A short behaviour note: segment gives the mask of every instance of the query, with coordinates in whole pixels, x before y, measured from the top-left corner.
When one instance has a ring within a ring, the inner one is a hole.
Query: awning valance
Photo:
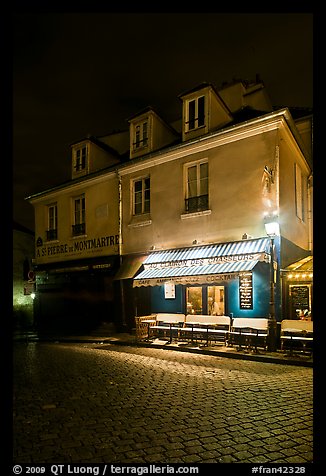
[[[144,260],[144,270],[134,278],[134,287],[145,286],[155,286],[171,281],[176,284],[199,283],[212,283],[227,279],[234,278],[236,273],[251,271],[259,261],[263,261],[268,262],[270,258],[269,254],[270,238],[262,238],[256,239],[210,245],[153,252]]]
[[[250,261],[245,261],[229,263],[216,264],[204,266],[181,267],[177,268],[172,267],[152,269],[146,269],[136,276],[133,282],[133,287],[148,286],[156,286],[164,284],[166,282],[172,282],[175,284],[202,284],[206,283],[213,284],[222,281],[233,279],[241,273],[250,271],[256,266],[259,261],[257,260],[252,260]]]

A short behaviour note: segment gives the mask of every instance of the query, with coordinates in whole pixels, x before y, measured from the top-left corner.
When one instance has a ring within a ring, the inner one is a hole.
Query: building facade
[[[49,295],[56,301],[64,303],[75,282],[74,301],[83,302],[82,310],[70,305],[70,316],[75,311],[75,326],[79,325],[88,302],[105,300],[106,292],[111,296],[110,306],[90,307],[89,322],[107,320],[112,309],[112,319],[122,327],[133,328],[135,316],[155,312],[174,312],[200,314],[225,314],[235,317],[268,317],[272,311],[279,322],[287,311],[287,298],[282,289],[281,271],[295,261],[312,255],[312,208],[311,113],[294,117],[288,108],[273,110],[262,82],[237,81],[217,91],[213,85],[205,83],[179,95],[181,120],[169,125],[150,107],[129,118],[129,131],[100,138],[88,138],[72,146],[72,182],[27,198],[35,209],[37,290],[39,307],[37,313],[43,323],[47,322]],[[53,321],[57,320],[59,308],[52,305]],[[67,306],[61,304],[60,314],[66,315]],[[101,299],[94,291],[103,290]]]

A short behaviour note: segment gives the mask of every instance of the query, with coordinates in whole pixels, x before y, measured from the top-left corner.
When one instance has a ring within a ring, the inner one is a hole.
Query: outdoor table
[[[207,345],[208,347],[209,337],[209,327],[210,323],[201,322],[197,321],[187,321],[186,323],[190,325],[191,327],[191,341],[193,344],[193,338],[194,326],[200,324],[198,325],[203,325],[208,327],[201,329],[204,331],[206,331],[206,339]]]

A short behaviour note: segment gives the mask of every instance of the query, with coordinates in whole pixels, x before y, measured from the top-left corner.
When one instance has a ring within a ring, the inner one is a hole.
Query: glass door
[[[198,315],[203,314],[203,308],[202,291],[202,287],[187,287],[186,290],[187,310],[187,314],[189,314]]]
[[[225,313],[225,297],[224,286],[208,286],[207,289],[207,298],[208,302],[207,304],[208,314],[211,315],[224,315]]]

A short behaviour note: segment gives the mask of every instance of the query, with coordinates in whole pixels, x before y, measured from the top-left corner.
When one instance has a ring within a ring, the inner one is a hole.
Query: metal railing
[[[72,232],[73,236],[84,235],[86,231],[86,227],[85,223],[82,223],[78,224],[72,225]]]
[[[51,229],[46,231],[46,237],[47,241],[49,241],[56,240],[57,238],[57,229]]]
[[[185,206],[186,212],[193,212],[207,210],[208,208],[208,193],[207,195],[203,195],[194,197],[192,197],[185,199]]]

